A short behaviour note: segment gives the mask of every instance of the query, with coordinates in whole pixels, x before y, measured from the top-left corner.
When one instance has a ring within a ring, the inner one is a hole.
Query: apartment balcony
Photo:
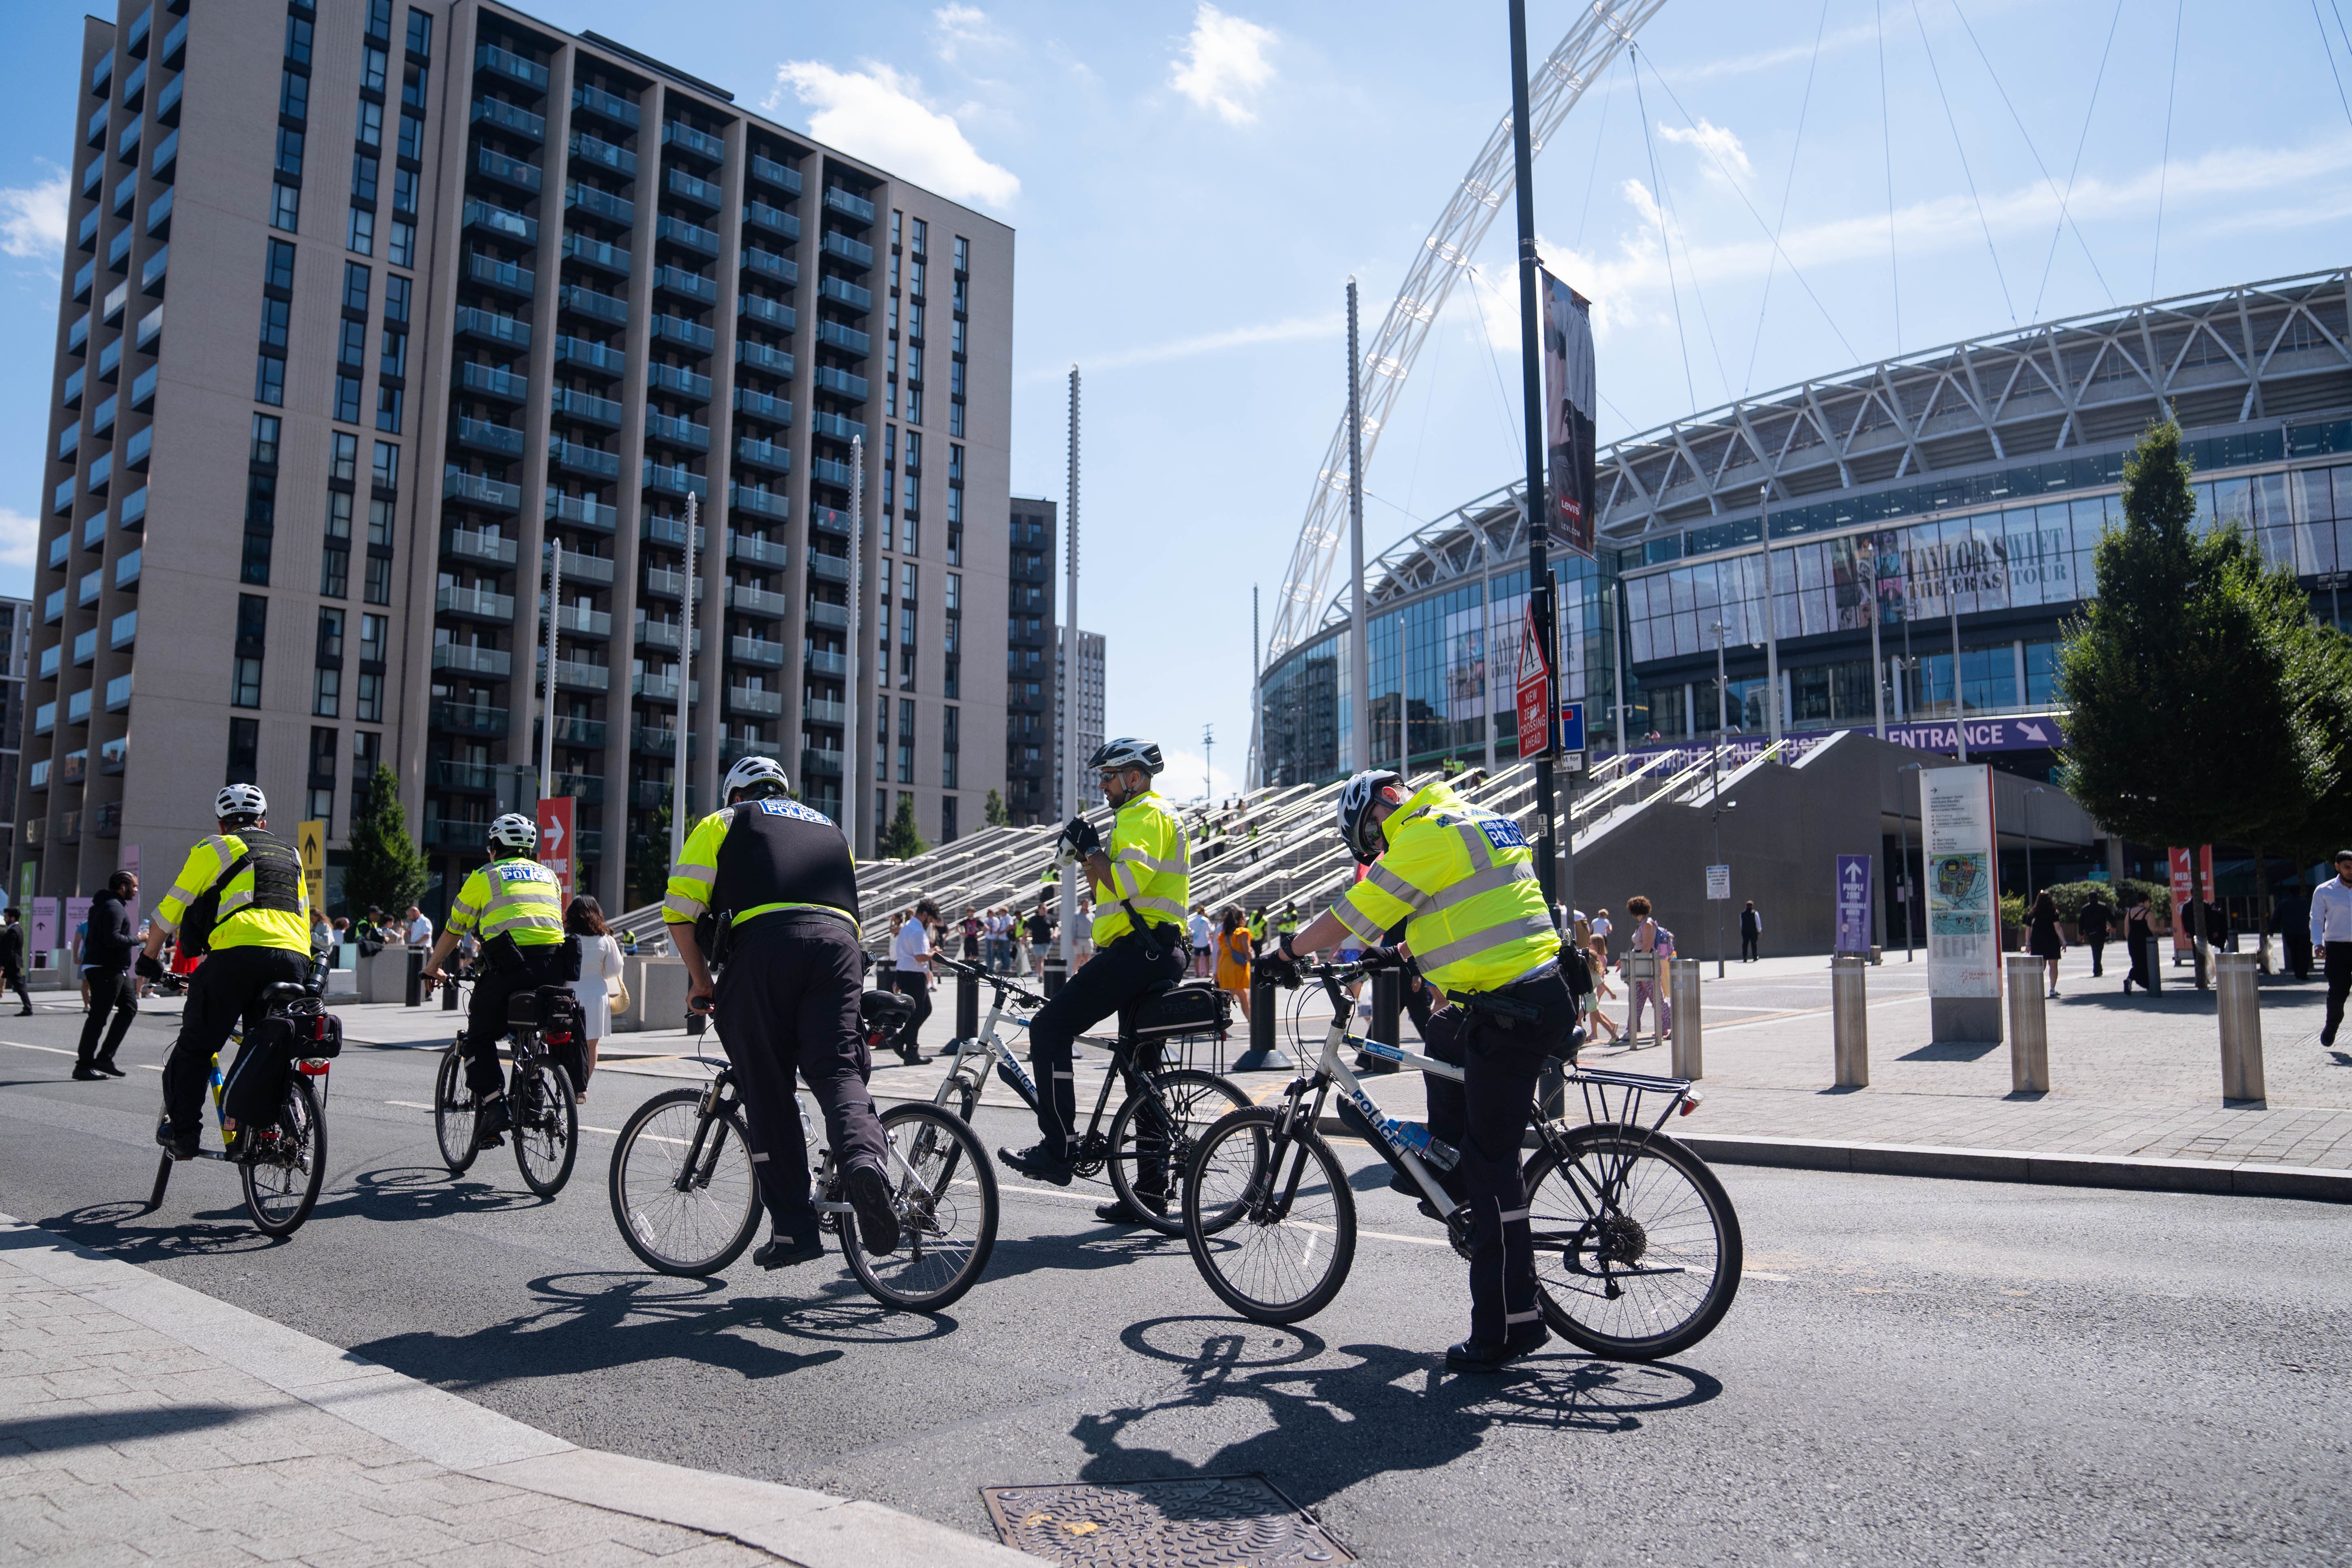
[[[706,498],[708,494],[708,480],[682,465],[661,465],[647,458],[642,463],[641,489],[659,494],[682,498],[688,494]]]
[[[847,557],[812,551],[808,557],[809,574],[813,580],[844,584],[849,583],[850,564]]]
[[[633,257],[629,251],[614,244],[567,230],[562,237],[562,253],[565,258],[616,279],[627,279],[633,272]]]
[[[851,238],[836,231],[829,230],[824,234],[822,247],[824,252],[862,270],[871,269],[874,253],[870,245]]]
[[[132,692],[132,679],[131,674],[127,673],[110,679],[106,684],[104,691],[104,707],[107,712],[123,712],[130,709]]]
[[[548,68],[493,45],[482,44],[476,48],[476,71],[509,80],[542,95],[546,92],[549,81]]]
[[[846,722],[846,705],[844,701],[820,699],[810,699],[804,701],[803,714],[803,722],[841,727],[845,727]]]
[[[867,426],[863,422],[820,410],[812,415],[811,426],[813,431],[844,442],[866,438]]]
[[[869,289],[828,274],[820,280],[819,289],[820,297],[834,300],[857,311],[870,313],[872,307],[872,295]]]
[[[614,561],[604,557],[564,549],[560,552],[561,575],[565,585],[583,584],[608,586],[615,581]]]
[[[610,481],[617,479],[620,470],[620,458],[617,453],[604,451],[551,436],[549,441],[549,453],[561,471]]]
[[[527,195],[536,196],[542,188],[543,174],[538,167],[486,147],[477,148],[473,172],[478,175]]]
[[[731,662],[781,669],[785,661],[784,645],[774,640],[737,636],[730,637],[729,643],[729,658]]]
[[[652,279],[656,291],[705,306],[714,304],[718,296],[718,286],[715,280],[701,274],[669,266],[663,266],[653,271]]]
[[[815,384],[820,388],[853,401],[863,402],[867,399],[868,384],[866,377],[829,366],[818,366],[814,373]]]
[[[566,206],[569,211],[625,228],[634,226],[634,201],[575,181],[568,183],[566,188]]]
[[[780,717],[783,709],[783,694],[778,690],[739,685],[729,685],[724,704],[730,713],[760,718]]]
[[[463,229],[489,234],[510,242],[534,247],[538,245],[539,228],[537,220],[484,201],[469,200],[464,205],[462,226]]]
[[[675,704],[677,699],[678,682],[676,673],[641,673],[632,675],[630,688],[632,697],[656,703]],[[690,709],[700,702],[699,680],[689,680],[688,700]]]
[[[837,186],[829,186],[824,190],[824,204],[828,210],[849,217],[862,225],[871,226],[875,220],[876,209],[872,202]]]
[[[645,618],[635,624],[634,640],[635,647],[646,650],[676,654],[680,648],[680,626],[678,621]],[[704,627],[697,626],[693,637],[693,650],[698,656],[704,646]]]
[[[558,608],[557,622],[559,628],[567,635],[594,640],[609,640],[612,634],[612,616],[610,612],[582,608],[576,605],[564,605]]]
[[[558,773],[551,780],[555,797],[568,797],[584,805],[601,805],[605,797],[605,780],[602,774]]]
[[[740,317],[782,332],[791,333],[796,330],[796,310],[792,306],[754,295],[739,297],[738,309]]]
[[[445,474],[444,499],[463,501],[486,509],[511,513],[520,510],[520,489],[519,485],[466,473]]]
[[[740,253],[740,267],[745,272],[787,286],[796,286],[799,280],[799,268],[796,260],[762,249],[750,247]]]
[[[656,237],[657,240],[668,242],[704,257],[714,258],[720,254],[719,237],[716,231],[695,224],[683,218],[664,215],[656,223]]]
[[[794,357],[789,351],[762,343],[745,340],[738,342],[736,355],[738,363],[789,380],[794,374]]]
[[[605,721],[562,715],[554,721],[554,738],[555,743],[600,750],[605,746],[608,727]],[[541,724],[534,719],[532,732],[534,742],[540,738]]]
[[[568,334],[557,336],[554,342],[554,356],[558,364],[586,370],[614,378],[622,377],[625,374],[626,353],[622,350]]]
[[[648,412],[646,418],[646,435],[648,439],[660,441],[706,453],[710,447],[710,431],[708,426],[697,424],[683,417]]]
[[[804,650],[803,667],[809,673],[838,679],[846,678],[847,659],[844,653],[817,649],[812,647]]]
[[[715,344],[715,335],[711,328],[667,313],[658,313],[653,318],[652,330],[654,338],[698,353],[708,354]]]
[[[750,160],[750,177],[789,196],[798,196],[803,190],[803,177],[798,170],[755,153]]]
[[[848,489],[853,487],[854,470],[850,464],[827,458],[819,457],[812,458],[811,468],[812,476],[817,480]]]
[[[454,312],[454,329],[457,337],[492,343],[520,352],[528,350],[531,342],[530,324],[526,321],[477,307],[461,306]]]
[[[428,778],[431,785],[438,791],[451,793],[487,794],[495,792],[499,770],[492,764],[444,759],[433,761],[429,765]]]
[[[525,450],[525,437],[521,429],[484,420],[461,417],[456,421],[455,444],[458,447],[502,458],[520,458]]]
[[[545,124],[543,117],[504,101],[491,99],[476,100],[472,107],[471,122],[478,125],[487,124],[513,136],[536,142],[544,142]]]
[[[793,422],[793,414],[792,403],[786,398],[739,386],[733,393],[733,407],[738,412],[776,426],[789,426]]]
[[[134,549],[116,559],[113,579],[114,586],[119,590],[135,590],[141,580],[142,549]]]
[[[783,444],[739,437],[734,445],[734,453],[738,462],[777,475],[788,474],[791,467],[790,449]]]
[[[625,179],[634,179],[637,170],[637,161],[635,153],[586,132],[574,131],[570,138],[567,149],[573,159],[612,173]]]
[[[623,422],[623,405],[621,402],[573,388],[562,388],[554,392],[550,402],[552,417],[617,430]]]
[[[449,701],[436,701],[431,707],[431,726],[453,733],[485,738],[504,738],[509,732],[509,710],[501,707]]]
[[[593,87],[577,85],[572,91],[573,109],[598,118],[610,126],[625,131],[635,131],[641,122],[640,110],[635,104]]]
[[[480,531],[458,528],[445,531],[441,537],[441,556],[444,561],[499,569],[511,569],[516,563],[519,545],[514,537]]]
[[[818,323],[816,334],[818,341],[856,357],[866,357],[870,351],[870,334],[834,321],[822,321]]]
[[[657,515],[641,517],[639,536],[642,541],[684,549],[687,538],[687,527],[683,517]],[[698,523],[693,530],[694,547],[698,554],[708,551],[709,525]]]
[[[845,539],[854,531],[853,521],[847,513],[833,508],[813,505],[809,510],[809,524],[812,530],[837,535]]]
[[[627,320],[627,301],[620,296],[604,293],[580,285],[565,285],[559,289],[558,302],[561,309],[615,326],[625,325]]]
[[[670,758],[677,754],[677,730],[667,726],[632,725],[631,744],[633,752],[656,757]],[[689,733],[688,751],[689,760],[699,755],[699,737]],[[660,805],[670,801],[670,786],[663,785]]]
[[[724,189],[716,182],[703,179],[678,168],[669,168],[665,176],[665,189],[669,195],[710,213],[717,213],[724,205]]]
[[[789,550],[785,543],[730,531],[727,554],[730,561],[743,563],[768,569],[782,569],[788,564]]]
[[[730,484],[729,495],[730,507],[732,510],[762,520],[781,521],[790,520],[789,498],[783,492]]]
[[[721,138],[701,131],[681,121],[671,120],[664,122],[661,140],[665,146],[677,148],[699,158],[715,163],[724,160],[724,143]]]
[[[801,223],[796,216],[755,199],[743,208],[743,222],[747,226],[796,243],[801,237]]]
[[[154,112],[159,122],[177,126],[184,84],[184,75],[174,75],[157,95]]]
[[[683,399],[707,405],[711,401],[712,384],[709,377],[682,367],[654,363],[647,367],[647,383],[649,391],[667,392]]]
[[[513,371],[469,361],[460,366],[460,384],[465,391],[486,398],[518,405],[527,401],[529,386],[528,376]]]
[[[426,816],[422,820],[420,840],[423,848],[480,852],[484,845],[489,823],[488,819],[471,819]]]
[[[510,625],[514,613],[513,595],[477,588],[440,587],[436,590],[436,611],[457,618]]]
[[[545,516],[548,521],[562,522],[577,528],[597,531],[609,535],[615,533],[617,527],[617,508],[591,499],[570,496],[551,490],[546,497]]]
[[[840,748],[825,748],[803,747],[801,752],[801,769],[804,777],[841,778],[844,769],[844,753]]]
[[[762,756],[780,759],[783,752],[778,742],[741,737],[724,737],[721,742],[719,754],[721,766],[729,766],[747,756]]]
[[[433,646],[432,668],[436,671],[465,674],[494,680],[511,679],[512,654],[508,650],[467,644],[443,643]]]
[[[100,773],[103,775],[121,775],[125,771],[127,761],[127,737],[119,737],[102,743],[100,749]]]
[[[729,608],[748,616],[782,619],[788,615],[793,602],[788,595],[748,585],[729,584],[725,601]]]
[[[611,684],[611,670],[604,666],[578,660],[558,659],[556,667],[556,684],[559,689],[601,693],[608,691]],[[544,661],[542,658],[535,663],[535,671],[543,668]]]
[[[466,258],[466,279],[479,287],[520,300],[530,300],[535,294],[536,273],[518,263],[499,261],[482,253],[467,252]]]
[[[644,595],[675,602],[681,600],[686,585],[685,574],[679,571],[658,567],[646,567],[642,574],[641,592]],[[704,581],[698,577],[693,582],[693,595],[698,604],[704,598]]]
[[[828,630],[845,633],[849,623],[847,605],[835,604],[821,600],[811,600],[807,606],[807,626],[812,630]]]

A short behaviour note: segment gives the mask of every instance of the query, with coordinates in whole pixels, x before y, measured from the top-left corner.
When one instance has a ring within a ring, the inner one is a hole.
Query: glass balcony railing
[[[789,521],[790,513],[788,496],[783,492],[736,484],[730,487],[729,502],[731,510],[766,520]]]
[[[534,142],[544,142],[545,121],[542,116],[501,100],[487,98],[475,100],[470,119],[474,124],[487,124],[510,134]]]
[[[500,568],[510,568],[516,563],[519,543],[515,538],[478,530],[458,528],[444,531],[441,542],[441,553],[444,559],[467,563]]]
[[[783,697],[782,691],[740,685],[730,685],[727,689],[725,704],[728,710],[736,714],[772,718],[781,716],[783,706]]]
[[[545,515],[550,520],[609,534],[615,533],[617,526],[617,507],[587,498],[575,497],[551,490],[547,496]]]
[[[739,340],[736,356],[738,363],[787,379],[794,374],[794,357],[789,351],[762,343]]]
[[[514,601],[511,595],[478,588],[443,586],[436,590],[436,613],[504,623],[513,619]]]
[[[755,153],[750,160],[751,177],[790,196],[798,196],[803,191],[803,178],[798,171],[787,165]]]
[[[667,392],[680,397],[708,405],[710,400],[712,389],[711,378],[682,367],[653,363],[647,369],[648,390]]]
[[[629,251],[611,243],[567,231],[564,235],[562,248],[562,255],[585,266],[616,277],[625,278],[632,272],[632,257]]]
[[[870,245],[851,238],[835,231],[828,230],[824,237],[823,248],[825,253],[863,269],[871,269],[874,253]]]
[[[734,455],[742,463],[777,474],[788,473],[791,466],[791,452],[783,444],[740,437],[734,444]]]
[[[535,292],[535,272],[515,262],[503,262],[484,254],[468,252],[466,258],[466,277],[471,283],[522,298],[530,298]]]
[[[646,416],[646,434],[648,438],[708,452],[710,446],[709,427],[681,417],[648,413]]]
[[[684,219],[666,215],[657,220],[656,230],[656,238],[672,242],[709,257],[716,257],[720,251],[719,236],[715,231]]]
[[[728,555],[730,560],[769,569],[782,569],[789,563],[789,548],[785,543],[730,530],[728,538]]]
[[[863,422],[820,410],[811,415],[811,428],[817,433],[845,442],[866,437],[866,428]]]
[[[819,341],[854,356],[866,357],[870,352],[870,336],[867,332],[851,328],[838,322],[824,321],[818,323],[816,335]]]
[[[742,317],[783,332],[793,332],[796,326],[796,310],[793,306],[755,295],[745,295],[739,298],[738,310]]]
[[[540,231],[537,220],[484,201],[469,200],[464,205],[463,227],[490,234],[527,246],[536,247]]]
[[[808,603],[806,620],[808,626],[840,632],[845,631],[848,625],[847,605],[833,604],[820,600],[813,600]]]
[[[681,169],[672,168],[666,173],[665,187],[669,194],[713,213],[724,205],[723,190],[718,183],[695,176]]]
[[[814,580],[845,584],[849,578],[849,562],[847,557],[812,551],[807,558],[810,576]]]
[[[529,384],[527,376],[510,370],[470,361],[462,363],[460,380],[463,390],[481,396],[514,404],[527,401]]]
[[[467,644],[444,643],[435,645],[432,654],[432,668],[436,671],[465,674],[486,679],[505,680],[511,678],[513,655],[508,650]]]
[[[656,269],[652,276],[655,289],[703,305],[714,304],[718,296],[718,285],[712,279],[677,268],[665,266]]]
[[[559,336],[554,342],[555,358],[559,363],[575,365],[617,377],[625,374],[626,354],[623,350],[567,334]]]
[[[697,156],[715,162],[724,160],[724,143],[721,139],[677,121],[670,121],[664,123],[662,137],[664,145],[679,148]]]
[[[603,293],[580,285],[565,285],[559,291],[559,307],[614,325],[625,325],[627,320],[627,301],[620,296]]]
[[[854,401],[866,402],[868,393],[867,378],[829,366],[819,366],[814,374],[816,386]]]
[[[569,208],[625,226],[634,224],[634,203],[630,200],[573,181],[566,185],[566,202]]]
[[[457,334],[526,351],[530,343],[530,325],[527,321],[476,307],[459,307],[454,313],[453,323]]]
[[[840,728],[846,723],[846,705],[842,701],[819,699],[809,699],[803,702],[803,718],[804,723],[826,724]]]
[[[740,253],[740,267],[745,271],[772,279],[786,286],[796,286],[799,280],[799,269],[797,262],[791,258],[758,247],[749,247]]]
[[[682,318],[665,314],[656,314],[652,321],[653,334],[657,338],[707,354],[714,347],[715,338],[712,329]]]
[[[574,388],[564,388],[554,393],[551,400],[551,411],[557,416],[614,429],[620,426],[623,417],[623,405],[618,401]]]
[[[840,777],[843,773],[843,751],[839,748],[803,747],[801,753],[802,771],[804,776]]]
[[[607,479],[617,479],[620,470],[619,454],[601,450],[556,437],[550,437],[549,453],[559,468],[566,471]]]
[[[810,647],[804,650],[803,666],[810,673],[839,679],[845,676],[847,662],[845,655],[840,652]]]
[[[637,171],[637,159],[634,153],[585,132],[574,131],[569,140],[569,152],[574,158],[633,180]]]
[[[729,658],[735,662],[780,668],[785,661],[784,644],[774,640],[738,636],[730,638]]]
[[[535,196],[541,189],[543,174],[541,170],[528,163],[485,147],[477,150],[474,164],[475,174]]]
[[[800,219],[793,214],[756,200],[747,204],[743,210],[743,221],[747,226],[792,241],[797,241],[801,235]]]
[[[648,458],[643,461],[642,488],[659,493],[678,496],[689,494],[703,497],[708,495],[707,479],[682,465],[662,465]]]
[[[456,442],[458,446],[505,457],[520,458],[525,449],[525,436],[520,429],[480,419],[461,417],[456,422]]]
[[[444,499],[465,500],[489,509],[512,512],[520,510],[520,487],[515,484],[462,471],[445,474]]]
[[[862,224],[870,226],[875,221],[876,208],[872,202],[839,187],[830,186],[824,190],[824,203],[829,210],[847,216]]]
[[[733,395],[733,407],[738,412],[780,426],[787,426],[793,423],[793,411],[792,403],[786,398],[738,386]]]
[[[493,45],[480,44],[476,50],[476,68],[513,81],[543,94],[547,89],[549,81],[548,68]]]
[[[775,619],[784,618],[789,613],[793,602],[791,596],[772,591],[739,584],[729,584],[725,603],[730,609],[749,616]]]
[[[835,300],[861,312],[871,312],[871,290],[829,274],[820,280],[819,292],[823,297]]]
[[[575,86],[572,99],[575,109],[595,116],[614,126],[634,130],[641,123],[640,110],[635,104],[593,87]]]

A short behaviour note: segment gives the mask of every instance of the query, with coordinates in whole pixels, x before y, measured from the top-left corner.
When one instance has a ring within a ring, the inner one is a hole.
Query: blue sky
[[[1503,5],[1021,1],[982,5],[541,0],[530,8],[563,27],[603,31],[735,90],[740,100],[1003,218],[1019,233],[1013,469],[1016,492],[1063,496],[1066,372],[1086,370],[1082,624],[1108,633],[1110,730],[1155,736],[1174,757],[1171,788],[1198,793],[1201,727],[1214,724],[1216,773],[1237,776],[1247,735],[1251,584],[1273,601],[1344,397],[1343,282],[1359,278],[1369,332],[1508,100]],[[1976,0],[1796,0],[1772,6],[1674,0],[1642,32],[1640,73],[1622,62],[1581,103],[1538,160],[1538,228],[1548,261],[1597,302],[1603,440],[1811,374],[2070,312],[2343,264],[2352,197],[2352,52],[2334,0],[2179,5],[2136,5]],[[76,5],[19,0],[0,34],[0,591],[29,585],[81,14]],[[1429,336],[1366,474],[1368,552],[1507,479],[1520,462],[1511,222],[1506,211]],[[1582,8],[1530,0],[1530,37],[1540,58]]]

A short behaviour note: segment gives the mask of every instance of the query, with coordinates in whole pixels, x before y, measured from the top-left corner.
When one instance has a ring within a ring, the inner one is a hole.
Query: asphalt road
[[[0,1029],[0,1208],[584,1445],[868,1498],[987,1535],[979,1486],[1264,1471],[1369,1563],[1413,1565],[1575,1563],[2342,1563],[2352,1554],[2352,1213],[2319,1205],[1725,1168],[1742,1217],[1750,1272],[1726,1323],[1674,1364],[1612,1364],[1555,1348],[1507,1379],[1445,1376],[1441,1352],[1467,1327],[1463,1265],[1370,1168],[1358,1181],[1361,1239],[1351,1281],[1335,1306],[1294,1331],[1262,1330],[1224,1314],[1181,1245],[1096,1223],[1097,1192],[1046,1193],[1006,1173],[1003,1220],[989,1277],[949,1313],[929,1319],[881,1310],[835,1262],[698,1282],[647,1275],[618,1240],[604,1194],[608,1136],[589,1133],[572,1184],[551,1204],[530,1197],[502,1151],[452,1183],[436,1158],[428,1113],[432,1052],[352,1047],[332,1076],[329,1187],[311,1223],[284,1244],[252,1231],[226,1166],[182,1166],[162,1211],[143,1216],[164,1029],[135,1029],[120,1083],[76,1084],[66,1078],[79,1013],[51,1012]],[[613,1129],[662,1081],[618,1072],[599,1076],[583,1121]],[[1028,1135],[1014,1113],[983,1108],[980,1131],[992,1145]]]

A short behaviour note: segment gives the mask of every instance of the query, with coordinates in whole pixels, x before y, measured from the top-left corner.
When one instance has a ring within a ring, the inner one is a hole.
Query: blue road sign
[[[1555,752],[1582,752],[1585,748],[1584,721],[1584,704],[1580,702],[1564,702],[1559,705],[1556,729],[1557,740],[1554,748]]]

